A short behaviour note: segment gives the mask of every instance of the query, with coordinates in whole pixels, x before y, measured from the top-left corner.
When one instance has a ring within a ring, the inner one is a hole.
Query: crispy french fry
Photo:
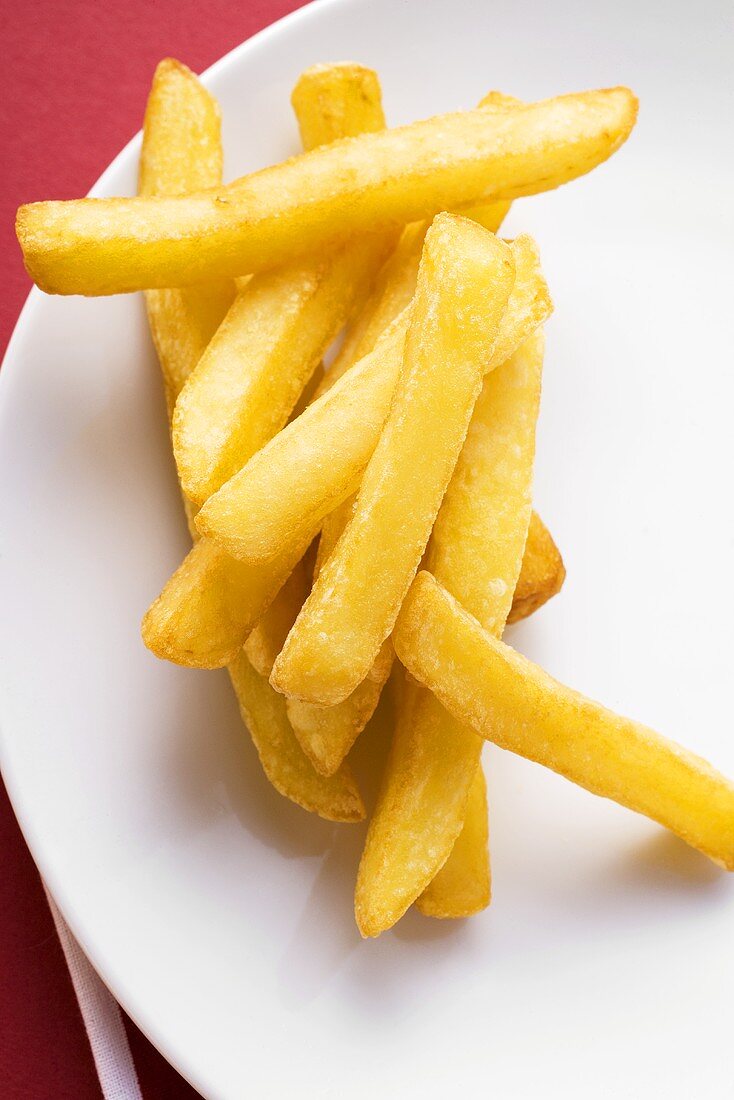
[[[197,517],[199,533],[213,538],[232,555],[248,561],[267,561],[292,542],[303,543],[305,533],[316,534],[324,517],[356,491],[386,418],[400,369],[402,350],[409,319],[407,313],[393,323],[374,350],[251,458],[241,471],[208,500]]]
[[[357,490],[387,417],[401,366],[410,313],[407,309],[389,326],[369,355],[365,356],[312,405],[264,447],[208,501],[196,518],[200,533],[216,539],[231,555],[252,561],[264,561],[283,552],[292,543],[306,544],[320,528],[324,518]],[[518,237],[511,245],[515,266],[515,282],[488,369],[496,368],[549,316],[552,307],[534,241],[525,235]]]
[[[512,607],[507,620],[508,624],[522,620],[532,614],[561,590],[566,574],[562,557],[550,533],[537,513],[532,512],[521,570],[514,593]]]
[[[464,918],[479,912],[489,905],[491,897],[491,879],[489,867],[488,839],[489,835],[486,782],[481,765],[476,770],[470,789],[462,828],[445,863],[415,902],[416,906],[424,915],[444,919]]]
[[[418,575],[404,604],[393,638],[402,664],[449,708],[456,719],[484,738],[555,771],[588,790],[652,818],[728,870],[734,870],[734,784],[704,760],[639,723],[617,715],[551,678],[546,672],[486,632],[429,573]]]
[[[152,196],[184,194],[220,184],[222,173],[221,122],[218,104],[188,68],[174,59],[166,59],[157,66],[146,108],[140,166],[139,194]],[[232,302],[235,291],[233,280],[219,280],[188,287],[148,291],[145,296],[149,325],[162,373],[169,419],[182,386],[197,363]],[[192,537],[197,534],[192,520],[196,509],[184,494],[184,504]]]
[[[309,588],[309,580],[304,560],[300,560],[297,564],[292,573],[261,617],[245,642],[244,649],[251,663],[260,675],[269,678],[275,660],[308,594]]]
[[[363,303],[382,264],[395,242],[395,230],[389,229],[382,234],[368,234],[335,253],[322,250],[318,257],[294,262],[282,269],[256,274],[240,292],[180,394],[173,418],[173,446],[183,491],[200,505],[282,428],[329,345],[354,309]],[[373,131],[385,126],[377,74],[354,63],[310,68],[300,77],[293,96],[297,111],[306,110],[303,132],[318,145],[355,132],[358,121]],[[319,104],[331,104],[324,115]]]
[[[173,59],[166,59],[157,66],[146,108],[139,176],[139,193],[144,196],[181,195],[220,185],[222,176],[221,119],[217,102],[186,66]],[[169,289],[149,292],[146,297],[149,321],[164,379],[169,412],[184,382],[193,369],[230,305],[235,293],[232,279],[192,286],[189,290]]]
[[[509,611],[523,553],[529,524],[535,424],[539,405],[544,340],[541,331],[532,335],[510,360],[486,379],[462,452],[436,521],[425,562],[494,630],[501,631]],[[468,795],[479,764],[481,742],[414,681],[409,681],[402,692],[390,758],[383,775],[381,792],[370,825],[358,875],[355,903],[357,922],[364,935],[376,936],[396,922],[429,884],[448,857],[463,825]]]
[[[355,822],[364,819],[365,808],[352,772],[346,764],[333,777],[325,778],[315,771],[301,749],[287,719],[285,701],[252,666],[243,651],[227,666],[244,721],[250,731],[265,773],[272,784],[282,795],[324,818],[342,822]]]
[[[445,214],[437,216],[426,236],[402,368],[388,420],[365,473],[351,521],[318,578],[274,666],[270,683],[284,694],[324,706],[339,704],[363,681],[393,625],[401,603],[420,562],[444,494],[460,452],[514,282],[515,266],[511,250],[491,233],[467,219]]]
[[[177,198],[95,199],[30,204],[19,208],[16,228],[29,275],[45,292],[94,295],[181,285],[281,266],[354,234],[402,224],[474,202],[511,199],[552,189],[602,164],[627,138],[636,120],[637,100],[628,88],[615,88],[567,95],[527,105],[493,106],[442,116],[395,129],[336,142],[241,179],[227,188]]]

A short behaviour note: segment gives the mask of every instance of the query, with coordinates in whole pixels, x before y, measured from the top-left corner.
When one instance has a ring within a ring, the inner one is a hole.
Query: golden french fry
[[[556,681],[537,666],[486,632],[429,573],[422,572],[416,579],[403,606],[394,636],[397,653],[409,672],[429,688],[458,721],[474,730],[478,735],[553,770],[595,794],[609,798],[660,823],[728,870],[734,870],[734,784],[701,758],[636,721],[621,717]]]
[[[304,560],[300,560],[293,571],[255,626],[244,644],[244,649],[252,665],[260,675],[269,678],[275,660],[308,594],[310,584]]]
[[[462,828],[445,863],[415,902],[416,906],[424,915],[444,919],[465,918],[479,912],[489,905],[491,897],[491,878],[489,870],[487,793],[484,773],[480,764],[476,770],[470,789]]]
[[[186,66],[172,59],[166,59],[157,66],[146,108],[140,166],[139,191],[141,195],[178,195],[221,184],[222,171],[221,124],[219,107],[216,101]],[[188,287],[148,291],[145,296],[149,325],[162,373],[169,418],[181,388],[201,356],[232,302],[235,290],[232,280],[219,280]],[[191,533],[197,535],[192,519],[196,511],[184,494],[184,504]]]
[[[524,549],[529,522],[535,423],[539,406],[544,342],[542,332],[535,332],[507,363],[486,378],[462,451],[435,524],[425,562],[493,629],[501,632],[510,607]],[[406,683],[399,706],[391,756],[383,774],[382,789],[370,825],[358,875],[355,904],[358,925],[364,935],[377,935],[396,922],[428,885],[448,857],[463,825],[468,795],[479,764],[481,741],[448,713],[433,696],[413,681]]]
[[[326,819],[343,822],[355,822],[364,819],[365,808],[352,772],[346,764],[332,777],[326,778],[316,772],[301,749],[287,719],[285,701],[252,666],[243,651],[227,666],[245,723],[249,729],[266,775],[274,787],[284,796]]]
[[[567,95],[527,105],[498,105],[442,116],[398,128],[339,141],[241,179],[227,188],[176,198],[96,199],[28,204],[19,209],[16,228],[29,276],[48,293],[108,294],[157,287],[169,287],[277,267],[357,234],[402,224],[474,202],[510,199],[549,190],[589,171],[609,157],[626,140],[636,120],[637,100],[628,88],[614,88]]]
[[[178,397],[173,420],[173,446],[183,492],[200,504],[241,468],[248,459],[282,428],[328,347],[354,309],[364,301],[383,262],[394,244],[395,232],[391,229],[350,242],[348,247],[289,264],[285,268],[255,275],[242,289]],[[293,97],[297,112],[307,111],[302,130],[310,140],[319,145],[356,132],[357,123],[364,122],[367,131],[385,127],[378,80],[376,73],[352,63],[310,68],[299,79]]]
[[[216,539],[229,553],[244,560],[263,561],[283,552],[292,543],[307,544],[320,528],[324,518],[357,490],[387,417],[400,370],[410,311],[406,310],[390,325],[371,352],[352,367],[334,385],[263,448],[236,475],[208,500],[196,519],[200,533]],[[515,263],[515,282],[487,370],[501,364],[550,314],[552,307],[534,241],[524,234],[510,245]]]
[[[532,512],[520,575],[514,593],[512,607],[507,620],[508,624],[514,623],[531,615],[561,590],[566,574],[562,557],[550,533],[537,513]]]
[[[437,216],[426,236],[402,368],[389,416],[362,481],[353,518],[321,572],[272,670],[271,684],[283,693],[324,707],[342,702],[364,680],[382,644],[389,636],[403,598],[419,564],[469,426],[470,421],[514,281],[515,267],[511,249],[488,231],[465,218],[444,214]]]

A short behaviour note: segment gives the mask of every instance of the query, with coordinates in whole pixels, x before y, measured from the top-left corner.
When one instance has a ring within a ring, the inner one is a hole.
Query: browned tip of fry
[[[614,143],[614,150],[620,147],[626,140],[636,123],[639,111],[639,100],[635,93],[628,86],[616,86],[602,91],[616,103],[619,111],[618,137]]]
[[[480,107],[493,107],[523,106],[523,101],[515,97],[496,90],[492,90],[483,97],[479,104]]]
[[[534,613],[561,590],[566,576],[566,571],[561,554],[550,532],[536,512],[532,513],[521,571],[515,590],[511,611],[508,617],[508,623],[518,622]]]
[[[154,80],[172,73],[177,73],[187,77],[191,77],[198,79],[193,71],[181,61],[171,57],[168,57],[163,59],[158,63],[154,72]]]

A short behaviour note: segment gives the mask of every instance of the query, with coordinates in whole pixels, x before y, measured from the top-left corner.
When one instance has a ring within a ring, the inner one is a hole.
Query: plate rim
[[[106,960],[91,942],[93,936],[57,874],[47,861],[42,840],[37,834],[31,808],[26,806],[21,781],[16,777],[8,749],[10,738],[3,705],[0,709],[0,771],[16,821],[41,879],[41,883],[50,896],[92,968],[120,1007],[171,1066],[204,1098],[210,1085],[201,1078],[194,1064],[186,1059],[185,1052],[171,1049],[168,1041],[144,1006],[138,1003],[122,977],[110,974]],[[223,71],[235,65],[266,42],[290,32],[294,25],[313,19],[327,18],[331,9],[362,6],[370,0],[309,0],[305,4],[264,27],[225,53],[197,76],[206,87]],[[17,349],[42,302],[48,297],[37,286],[32,286],[17,318],[0,365],[0,410],[12,400],[8,391],[17,373],[12,364],[17,358]],[[121,164],[137,154],[142,138],[142,127],[125,144],[104,169],[87,193],[87,197],[98,197],[105,189],[108,179]],[[4,682],[0,676],[0,703],[5,693]]]

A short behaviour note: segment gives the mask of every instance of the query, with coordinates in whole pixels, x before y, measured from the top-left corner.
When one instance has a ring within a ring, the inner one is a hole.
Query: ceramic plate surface
[[[30,848],[75,934],[116,996],[161,1050],[207,1098],[441,1098],[470,1093],[501,1098],[720,1098],[734,1091],[730,998],[734,987],[734,882],[655,825],[500,750],[488,752],[495,901],[485,914],[454,925],[411,915],[377,942],[361,942],[352,919],[352,888],[363,830],[314,820],[268,789],[223,673],[190,672],[156,661],[139,641],[140,616],[188,547],[165,429],[164,403],[139,295],[95,300],[51,298],[32,292],[0,377],[1,604],[0,691],[4,774]],[[594,5],[584,0],[350,0],[321,0],[227,55],[204,78],[222,102],[228,178],[280,159],[298,148],[288,95],[300,70],[312,62],[355,58],[379,70],[392,124],[475,103],[491,87],[528,99],[626,82],[641,96],[640,124],[626,147],[595,173],[552,194],[516,203],[506,229],[536,234],[554,298],[537,457],[536,504],[563,550],[569,575],[563,594],[509,639],[559,678],[671,735],[734,775],[734,740],[731,717],[734,517],[730,496],[733,390],[731,352],[733,36],[729,3],[650,0]],[[133,194],[139,146],[136,138],[105,172],[95,194]]]

